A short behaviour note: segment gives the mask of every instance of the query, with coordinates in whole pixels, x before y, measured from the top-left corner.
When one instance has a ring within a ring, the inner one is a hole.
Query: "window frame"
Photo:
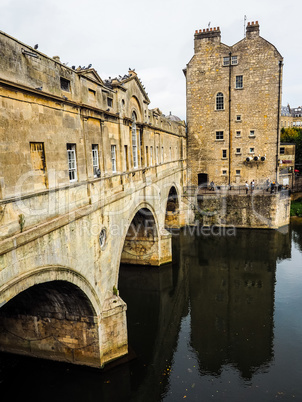
[[[236,75],[235,80],[235,89],[243,89],[243,75]]]
[[[99,148],[98,144],[92,144],[92,159],[93,173],[95,178],[100,176],[101,175],[96,172],[100,170],[99,165]]]
[[[116,146],[115,144],[111,144],[111,161],[112,173],[116,173],[117,172],[116,157]]]
[[[77,167],[76,148],[76,144],[74,143],[67,143],[67,148],[68,166],[69,182],[75,182],[78,180],[77,173]]]
[[[219,92],[216,94],[215,101],[215,110],[218,111],[224,110],[224,96],[223,92]]]
[[[224,139],[224,132],[223,130],[219,130],[215,132],[215,140],[218,141],[223,141]]]
[[[132,114],[132,121],[133,119],[131,130],[132,148],[133,167],[135,169],[139,168],[138,167],[138,153],[137,138],[136,119],[136,115],[134,111]]]

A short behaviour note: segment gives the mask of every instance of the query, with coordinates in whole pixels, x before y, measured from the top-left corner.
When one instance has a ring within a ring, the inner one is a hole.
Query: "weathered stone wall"
[[[229,193],[219,196],[209,195],[199,196],[198,207],[196,214],[197,221],[206,226],[216,225],[219,226],[232,226],[240,228],[263,228],[276,229],[289,224],[290,218],[289,212],[290,210],[290,199],[286,193],[280,193],[269,195],[260,194],[250,195],[232,195]]]
[[[259,24],[254,24],[247,27],[247,34],[245,38],[232,46],[228,46],[220,42],[220,28],[195,32],[195,52],[186,69],[187,97],[188,151],[188,166],[190,170],[192,184],[197,184],[199,173],[208,174],[208,182],[213,181],[218,184],[237,184],[254,179],[259,184],[269,177],[276,180],[278,152],[278,117],[280,113],[278,100],[279,93],[282,83],[281,69],[282,57],[274,46],[259,36]],[[219,93],[223,94],[223,105],[220,109],[216,103],[216,98]],[[242,86],[237,89],[236,80],[238,76],[242,76]],[[261,156],[265,157],[265,161],[254,162],[252,158]],[[229,65],[224,65],[224,58],[229,58]],[[252,162],[246,162],[247,157],[251,158]],[[221,132],[221,136],[216,136],[216,132]]]

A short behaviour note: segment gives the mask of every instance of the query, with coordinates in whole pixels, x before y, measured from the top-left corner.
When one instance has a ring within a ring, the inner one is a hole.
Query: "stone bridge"
[[[34,225],[2,240],[0,263],[0,319],[1,325],[0,342],[2,350],[99,367],[110,361],[127,353],[126,305],[117,293],[120,263],[159,265],[172,261],[171,235],[166,229],[170,225],[179,226],[186,222],[181,198],[183,175],[183,163],[176,162],[161,167],[161,172],[138,171],[136,183],[130,182],[121,193],[103,192],[100,182],[91,186],[91,194],[85,201],[79,194],[85,190],[77,188],[77,194],[71,194],[72,190],[59,190],[42,195],[42,199],[17,199],[14,206],[26,220],[46,213],[43,206],[49,206],[49,198],[61,199],[61,192],[67,192],[63,198],[75,198],[81,206],[54,218]],[[39,209],[42,204],[42,212],[33,207],[34,202]],[[148,179],[153,176],[152,184],[148,184]]]
[[[103,81],[94,68],[69,67],[56,56],[52,58],[0,31],[1,58],[0,63],[0,350],[98,367],[128,353],[126,306],[119,296],[118,284],[120,263],[158,266],[172,261],[171,234],[165,229],[172,225],[180,226],[186,223],[186,207],[182,198],[182,190],[186,183],[186,128],[184,123],[174,115],[164,116],[160,110],[148,108],[150,101],[143,85],[134,70],[129,70],[128,74]]]

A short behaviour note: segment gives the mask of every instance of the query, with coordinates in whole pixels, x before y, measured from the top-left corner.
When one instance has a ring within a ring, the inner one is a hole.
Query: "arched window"
[[[138,167],[138,160],[137,143],[136,124],[136,115],[133,111],[132,116],[132,121],[133,119],[132,126],[132,144],[133,162],[133,167],[136,168]]]
[[[224,96],[222,92],[218,92],[220,93],[217,93],[216,98],[216,110],[224,110]]]

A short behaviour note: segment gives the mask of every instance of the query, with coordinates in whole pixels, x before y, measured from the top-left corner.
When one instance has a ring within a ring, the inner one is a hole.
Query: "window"
[[[150,166],[154,165],[153,164],[153,146],[150,146]]]
[[[107,97],[107,105],[108,107],[112,107],[113,101],[113,99],[109,97]]]
[[[231,64],[233,65],[237,65],[238,63],[238,61],[237,56],[232,56],[231,59]]]
[[[240,170],[236,170],[236,174],[238,177],[241,173],[241,171]]]
[[[224,96],[222,92],[218,92],[220,93],[217,93],[216,98],[216,110],[224,110]]]
[[[242,89],[243,87],[243,76],[241,75],[237,76],[236,77],[236,89]]]
[[[230,62],[230,58],[228,57],[223,57],[223,66],[229,66]]]
[[[133,111],[132,118],[133,121],[132,126],[132,144],[133,162],[133,167],[136,168],[138,167],[138,157],[137,146],[137,142],[136,123],[136,116],[134,112]]]
[[[239,122],[241,121],[241,115],[236,115],[236,121]]]
[[[96,91],[89,88],[88,91],[89,96],[92,98],[94,98],[96,94]]]
[[[112,169],[112,173],[115,173],[116,171],[116,145],[111,145],[111,155]]]
[[[241,154],[241,148],[236,148],[236,154]]]
[[[222,150],[222,157],[223,159],[227,158],[227,150],[223,149],[225,150]]]
[[[249,150],[249,153],[254,153],[255,152],[253,147],[252,146]]]
[[[236,137],[240,137],[241,135],[241,131],[236,131]]]
[[[128,146],[126,145],[124,145],[124,171],[128,171],[129,169],[128,153]]]
[[[70,81],[64,78],[60,77],[60,83],[61,89],[65,91],[70,92]]]
[[[222,175],[227,175],[227,170],[225,169],[223,170],[222,171]]]
[[[94,177],[100,177],[99,160],[98,149],[98,145],[96,144],[92,144],[92,151],[93,169]]]
[[[44,172],[45,172],[46,168],[45,154],[44,151],[44,143],[42,142],[30,142],[30,149],[31,161],[33,170],[40,170]]]
[[[285,154],[285,147],[280,147],[280,154]]]
[[[145,165],[146,167],[149,166],[149,151],[148,153],[149,149],[147,145],[146,148],[146,158]]]
[[[76,154],[76,144],[67,144],[68,165],[69,175],[69,181],[72,182],[77,181],[77,173]]]
[[[256,136],[255,135],[255,130],[250,130],[249,136],[252,137]]]
[[[216,140],[223,140],[223,131],[216,131]]]

